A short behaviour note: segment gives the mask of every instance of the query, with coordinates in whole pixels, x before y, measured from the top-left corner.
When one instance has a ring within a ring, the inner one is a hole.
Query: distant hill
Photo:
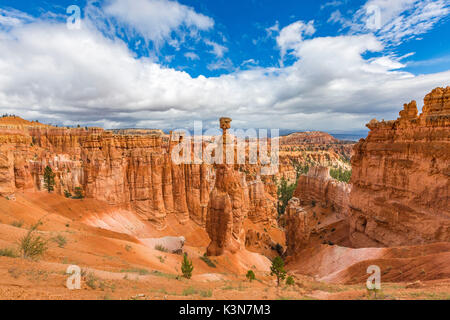
[[[362,138],[366,138],[367,134],[368,133],[362,133],[358,134],[330,134],[334,137],[340,140],[351,141],[358,141]]]
[[[336,143],[340,141],[326,132],[316,131],[307,131],[305,132],[298,132],[292,133],[286,136],[282,136],[280,139],[280,145],[291,145],[312,144],[325,144]]]
[[[3,116],[1,117],[0,118],[0,125],[4,125],[9,126],[9,125],[14,126],[48,126],[35,121],[29,121],[17,116]]]

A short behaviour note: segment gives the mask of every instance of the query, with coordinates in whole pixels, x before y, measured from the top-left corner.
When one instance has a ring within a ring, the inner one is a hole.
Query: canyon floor
[[[294,259],[287,264],[288,273],[295,277],[295,285],[277,287],[275,278],[269,274],[270,261],[262,255],[244,250],[211,259],[215,267],[211,267],[201,259],[209,242],[206,232],[192,222],[181,225],[174,216],[165,230],[158,230],[149,223],[141,221],[129,211],[92,199],[75,200],[44,192],[16,193],[16,200],[0,199],[0,248],[16,248],[19,240],[33,224],[40,220],[39,234],[49,241],[49,249],[38,261],[20,258],[0,257],[0,299],[115,299],[119,300],[140,299],[162,300],[183,299],[254,299],[258,300],[353,299],[450,299],[450,279],[426,280],[443,276],[433,274],[433,270],[448,274],[448,267],[443,265],[448,259],[450,248],[447,243],[419,247],[356,249],[317,244],[301,254],[302,259]],[[180,277],[181,255],[162,252],[145,245],[145,239],[169,235],[184,235],[186,239],[185,250],[193,261],[194,269],[192,280]],[[371,263],[374,256],[380,257],[375,262],[384,266],[382,289],[376,296],[369,294],[365,286],[366,279],[365,264]],[[69,265],[78,265],[82,270],[82,281],[81,290],[68,290],[66,286],[67,275],[66,271]],[[326,265],[320,262],[325,258],[329,259],[325,270],[314,270],[315,275],[308,276],[317,265]],[[250,282],[246,280],[245,273],[250,269],[254,270],[257,280]],[[274,227],[268,231],[275,239],[283,234]],[[58,236],[65,239],[65,244],[57,240]],[[380,250],[376,255],[366,250]]]

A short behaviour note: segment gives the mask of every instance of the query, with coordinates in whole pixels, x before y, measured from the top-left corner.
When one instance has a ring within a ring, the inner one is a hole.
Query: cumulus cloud
[[[174,1],[164,0],[106,0],[103,9],[106,15],[110,16],[116,19],[121,25],[125,26],[141,35],[147,40],[159,45],[171,37],[172,32],[181,32],[182,28],[187,28],[190,34],[194,34],[198,30],[206,30],[211,29],[214,25],[213,19],[197,12],[192,8]]]
[[[313,20],[306,23],[302,21],[298,21],[291,24],[282,29],[276,39],[276,41],[281,51],[281,62],[283,61],[284,57],[288,51],[293,50],[297,50],[303,40],[304,36],[309,36],[314,34],[316,30],[314,27],[314,22]]]
[[[107,127],[138,127],[179,128],[192,125],[193,120],[204,120],[208,125],[217,126],[217,119],[222,116],[232,116],[234,126],[247,127],[264,127],[298,129],[341,130],[361,129],[373,117],[393,119],[404,102],[414,99],[421,100],[426,93],[436,86],[448,85],[450,71],[418,76],[401,71],[403,64],[393,57],[383,54],[385,43],[372,34],[350,35],[335,37],[306,38],[305,35],[314,33],[312,23],[298,23],[279,33],[280,45],[292,53],[296,60],[291,66],[264,68],[255,66],[245,70],[235,70],[217,77],[191,76],[185,72],[162,66],[153,59],[136,56],[125,42],[98,30],[95,24],[85,23],[81,30],[68,30],[64,23],[50,23],[38,19],[29,23],[14,24],[7,29],[0,28],[0,105],[3,112],[18,114],[26,118],[68,125],[80,124],[101,125]],[[226,67],[227,59],[222,58],[220,63],[209,67],[216,68]],[[370,59],[365,57],[366,52],[377,52],[379,57]]]
[[[401,101],[423,94],[434,86],[445,83],[450,73],[416,77],[410,74],[390,70],[394,65],[365,60],[360,56],[367,51],[380,51],[384,46],[372,35],[316,38],[303,41],[296,49],[300,59],[292,67],[267,69],[259,68],[211,78],[202,77],[193,78],[186,73],[163,67],[145,58],[137,59],[122,41],[109,39],[91,28],[69,33],[64,25],[37,23],[16,28],[0,37],[0,105],[4,106],[11,112],[17,112],[29,118],[45,118],[67,124],[82,122],[96,121],[117,126],[155,125],[180,126],[196,119],[213,120],[225,114],[247,122],[249,127],[256,124],[265,126],[294,128],[309,127],[336,129],[360,126],[367,121],[367,114],[390,112],[399,108]]]

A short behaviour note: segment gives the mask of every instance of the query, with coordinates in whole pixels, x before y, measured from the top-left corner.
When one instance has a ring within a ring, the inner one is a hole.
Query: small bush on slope
[[[59,235],[51,239],[53,240],[53,241],[57,243],[60,248],[64,248],[67,243],[67,239],[63,236],[61,235]]]
[[[47,248],[48,241],[44,239],[40,236],[36,235],[37,229],[42,223],[40,220],[39,222],[32,226],[28,232],[24,237],[20,239],[19,244],[20,252],[24,258],[34,259],[44,254],[48,247]]]
[[[292,276],[288,276],[286,280],[286,285],[290,286],[295,284],[294,279]]]
[[[187,254],[184,254],[183,260],[181,268],[182,273],[184,278],[190,279],[192,275],[192,272],[194,268],[191,261],[188,259]]]
[[[215,263],[211,261],[209,257],[208,257],[205,252],[205,254],[199,258],[206,263],[209,267],[216,268],[216,267]]]
[[[0,249],[0,256],[15,258],[18,256],[15,250],[10,248],[6,248],[4,249]]]
[[[249,270],[246,275],[246,277],[250,282],[256,279],[255,273],[251,270]]]
[[[169,250],[163,246],[161,245],[156,245],[154,248],[159,251],[167,253]]]

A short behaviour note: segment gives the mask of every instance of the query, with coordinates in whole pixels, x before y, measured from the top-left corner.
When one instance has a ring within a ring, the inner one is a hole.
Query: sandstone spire
[[[240,249],[243,236],[243,231],[242,224],[244,217],[244,189],[241,183],[241,178],[238,172],[234,170],[234,165],[225,164],[225,160],[223,164],[216,164],[216,180],[214,188],[211,192],[207,212],[206,229],[211,240],[207,250],[207,254],[214,256],[222,255],[225,251],[229,251],[233,253]],[[224,160],[226,159],[225,154],[226,150],[225,145],[227,142],[227,131],[230,127],[231,118],[220,118],[220,126],[223,131],[222,139],[223,143]]]

